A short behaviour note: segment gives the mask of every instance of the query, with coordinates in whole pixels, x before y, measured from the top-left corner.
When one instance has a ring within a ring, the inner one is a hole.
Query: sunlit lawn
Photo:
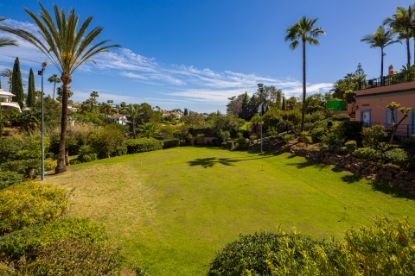
[[[415,201],[391,196],[375,190],[363,179],[359,181],[347,173],[333,171],[331,167],[311,164],[299,157],[290,158],[288,154],[276,156],[264,156],[242,152],[233,152],[217,149],[184,147],[141,154],[123,156],[74,166],[65,174],[49,178],[50,182],[60,183],[73,189],[72,204],[69,215],[87,217],[102,223],[106,226],[111,238],[120,246],[128,264],[138,264],[152,275],[204,275],[213,256],[228,242],[237,238],[239,234],[265,230],[272,231],[279,227],[288,230],[294,227],[303,233],[316,237],[343,236],[344,231],[350,227],[370,223],[375,216],[402,218],[406,216],[414,223]]]

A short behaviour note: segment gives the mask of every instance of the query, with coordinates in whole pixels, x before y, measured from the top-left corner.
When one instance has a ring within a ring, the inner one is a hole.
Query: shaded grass
[[[279,227],[288,230],[294,227],[306,234],[316,237],[343,236],[344,231],[352,226],[370,223],[376,215],[400,218],[408,216],[410,221],[414,222],[415,201],[394,197],[372,189],[365,179],[354,178],[350,173],[332,171],[333,167],[309,162],[302,158],[282,154],[277,156],[263,155],[241,152],[232,152],[220,149],[184,147],[107,159],[73,166],[66,174],[50,177],[49,181],[59,183],[73,189],[70,215],[91,218],[106,225],[112,239],[121,246],[129,264],[138,264],[154,275],[196,275],[205,274],[216,252],[229,242],[237,238],[239,234],[265,230],[274,231]]]

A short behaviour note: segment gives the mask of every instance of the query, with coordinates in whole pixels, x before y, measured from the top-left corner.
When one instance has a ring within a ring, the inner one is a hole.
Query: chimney
[[[388,72],[390,78],[394,73],[393,68],[393,65],[391,65],[388,67]]]

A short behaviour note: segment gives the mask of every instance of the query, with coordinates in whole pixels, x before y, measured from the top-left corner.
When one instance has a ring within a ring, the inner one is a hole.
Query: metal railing
[[[415,77],[414,74],[407,73],[405,72],[400,72],[402,73],[398,73],[391,75],[385,76],[382,78],[377,78],[361,81],[358,86],[358,90],[362,90],[372,88],[386,86],[407,82],[415,81]]]

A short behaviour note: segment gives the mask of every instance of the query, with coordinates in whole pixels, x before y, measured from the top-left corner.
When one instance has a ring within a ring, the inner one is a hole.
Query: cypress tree
[[[20,59],[16,58],[13,68],[11,93],[15,94],[14,100],[18,102],[21,108],[22,107],[24,106],[24,95],[22,79],[19,60]]]
[[[2,85],[1,80],[0,78],[0,89],[2,89]]]
[[[26,103],[27,107],[34,107],[35,103],[35,85],[34,74],[32,69],[30,69],[28,84],[28,93]]]
[[[283,95],[282,100],[282,105],[281,109],[284,110],[286,110],[286,99]]]

